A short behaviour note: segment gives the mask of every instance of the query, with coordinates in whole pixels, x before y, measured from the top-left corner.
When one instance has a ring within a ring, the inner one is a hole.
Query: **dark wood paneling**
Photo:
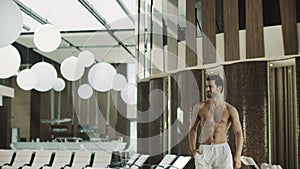
[[[1,118],[0,127],[0,135],[1,133],[0,140],[0,148],[3,149],[8,149],[10,148],[11,136],[11,99],[13,98],[3,97],[3,104],[4,105],[0,106],[0,120]],[[1,83],[0,84],[2,84],[6,86],[12,86],[12,82],[10,77],[9,79],[6,79]]]
[[[150,80],[150,95],[149,102],[150,100],[149,117],[149,125],[150,127],[148,139],[151,138],[150,141],[151,142],[150,149],[150,154],[153,155],[150,159],[149,162],[152,164],[158,164],[160,161],[162,157],[163,149],[163,136],[162,134],[164,130],[163,125],[164,124],[163,119],[164,111],[164,107],[166,104],[165,102],[164,104],[163,82],[163,78],[156,78]]]
[[[40,92],[36,91],[37,90],[32,90],[31,93],[31,100],[30,113],[31,117],[30,128],[30,138],[32,139],[39,138],[40,128],[40,115],[41,109],[40,105],[41,103],[41,97]]]
[[[172,127],[171,144],[172,148],[171,152],[176,154],[185,155],[190,155],[189,143],[187,134],[189,130],[190,125],[189,123],[192,116],[192,110],[195,104],[199,103],[201,101],[202,91],[202,70],[195,70],[191,71],[183,71],[172,75],[171,88],[171,122]],[[178,110],[182,110],[183,114],[181,118],[179,114],[178,115]],[[180,122],[180,119],[184,121]]]
[[[220,33],[224,32],[224,20],[223,13],[224,15],[223,8],[224,10],[223,6],[223,3],[226,3],[222,1],[224,0],[216,0],[216,33]]]
[[[297,114],[298,118],[297,122],[299,127],[300,121],[300,57],[297,57],[296,60],[296,90],[297,94],[296,92],[297,97],[296,102],[297,100]],[[298,138],[298,163],[300,160],[300,141],[299,137]],[[298,131],[298,136],[299,136],[299,130]]]
[[[238,3],[239,20],[239,30],[243,30],[246,29],[246,18],[245,14],[246,16],[245,4],[245,0],[239,0]]]
[[[264,45],[263,28],[262,1],[260,0],[247,0],[246,3],[246,58],[255,58],[264,57]]]
[[[215,50],[216,46],[216,34],[215,29],[216,31],[216,0],[202,0],[201,5],[202,24],[203,34],[202,38],[203,54],[203,62],[204,64],[215,63],[216,61],[216,54]]]
[[[279,0],[281,17],[282,28],[283,34],[284,50],[286,55],[294,54],[298,54],[298,42],[297,25],[296,0]]]
[[[51,117],[51,91],[47,91],[49,92],[40,92],[40,112],[37,112],[41,115],[37,116],[41,118],[37,119],[37,117],[33,117],[38,120],[34,122],[31,119],[31,124],[33,124],[31,129],[35,127],[39,127],[39,137],[41,141],[46,141],[51,139],[51,124],[44,124],[39,121],[42,119],[50,119]],[[36,138],[32,138],[30,139],[34,139]],[[56,112],[55,110],[54,112]]]
[[[150,130],[149,125],[148,123],[143,123],[143,121],[148,121],[149,119],[149,109],[150,105],[149,100],[149,82],[142,82],[138,83],[137,91],[138,95],[137,100],[137,138],[137,150],[139,153],[148,154],[149,154],[150,150],[150,144],[149,140],[142,138],[148,138]]]
[[[297,22],[300,22],[300,1],[298,0],[296,2],[297,18]]]
[[[187,1],[186,2],[186,30],[185,34],[186,40],[186,49],[185,53],[186,59],[186,63],[187,67],[196,66],[197,64],[197,56],[196,51],[197,53],[196,42],[196,26],[195,5],[195,0],[189,0]]]
[[[239,60],[239,39],[238,10],[238,0],[228,0],[223,2],[224,20],[224,43],[225,57],[225,61]]]
[[[281,25],[281,21],[279,5],[279,0],[263,0],[263,18],[264,26],[268,26]]]
[[[127,105],[123,100],[121,97],[121,92],[117,92],[117,95],[116,103],[114,103],[117,107],[116,106],[117,112],[117,131],[123,138],[124,142],[129,143],[127,144],[129,147],[130,143],[130,138],[129,140],[130,134],[130,126],[129,121],[127,117]],[[126,63],[118,65],[117,70],[118,73],[124,75],[126,78],[127,70],[127,64]]]
[[[267,66],[267,62],[249,62],[247,63],[240,63],[229,65],[224,66],[226,81],[227,90],[227,94],[226,101],[235,106],[239,113],[240,118],[244,135],[244,145],[242,154],[246,156],[250,156],[254,158],[257,164],[268,161],[269,150],[268,149],[269,144],[265,141],[269,139],[268,132],[268,87]],[[233,133],[231,129],[229,129],[229,142],[232,149],[233,155],[235,151],[235,139]]]

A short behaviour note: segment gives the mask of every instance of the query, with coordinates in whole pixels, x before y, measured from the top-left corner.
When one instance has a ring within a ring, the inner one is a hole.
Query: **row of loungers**
[[[116,151],[121,151],[125,149],[126,143],[124,142],[113,141],[109,142],[19,142],[11,143],[10,147],[14,150],[25,150],[23,149],[29,150],[27,149],[34,150],[97,150]]]
[[[156,168],[157,169],[172,168],[179,169],[183,169],[190,160],[192,158],[189,156],[180,156],[169,154],[165,155],[159,164],[145,164],[150,155],[144,154],[135,154],[127,161],[113,161],[112,153],[105,151],[60,151],[38,150],[32,151],[34,150],[6,150],[0,149],[0,168],[7,169],[29,169],[45,169],[58,169],[65,168],[80,169],[84,168],[89,169],[98,169],[119,167],[128,168],[138,169],[144,167],[144,166],[149,167],[152,169]]]
[[[17,169],[22,168],[26,169],[28,168],[35,169],[44,168],[51,169],[68,168],[79,169],[87,167],[98,167],[102,168],[106,167],[110,164],[111,160],[112,153],[104,151],[60,151],[38,150],[20,150],[16,151],[12,150],[0,150],[0,169]]]

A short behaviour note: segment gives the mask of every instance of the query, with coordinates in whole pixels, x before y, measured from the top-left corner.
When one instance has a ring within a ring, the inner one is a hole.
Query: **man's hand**
[[[193,156],[195,156],[196,153],[201,154],[203,153],[198,149],[194,149],[191,151]]]
[[[233,161],[233,165],[234,169],[240,169],[241,167],[241,162],[240,157],[234,157]]]

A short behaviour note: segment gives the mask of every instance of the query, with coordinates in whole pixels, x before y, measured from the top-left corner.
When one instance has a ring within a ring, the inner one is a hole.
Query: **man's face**
[[[220,92],[217,87],[215,83],[215,80],[210,80],[208,81],[207,79],[206,84],[206,92],[207,98],[211,98],[217,95],[217,93],[221,93]]]

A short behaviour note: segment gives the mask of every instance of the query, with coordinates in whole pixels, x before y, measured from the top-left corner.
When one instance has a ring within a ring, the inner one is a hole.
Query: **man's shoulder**
[[[237,110],[234,106],[227,102],[225,102],[226,108],[229,112],[237,112]]]
[[[208,105],[208,101],[203,101],[198,103],[199,108],[202,108]]]
[[[194,109],[200,110],[204,108],[206,104],[206,102],[198,102],[200,103],[196,103],[194,107]]]

